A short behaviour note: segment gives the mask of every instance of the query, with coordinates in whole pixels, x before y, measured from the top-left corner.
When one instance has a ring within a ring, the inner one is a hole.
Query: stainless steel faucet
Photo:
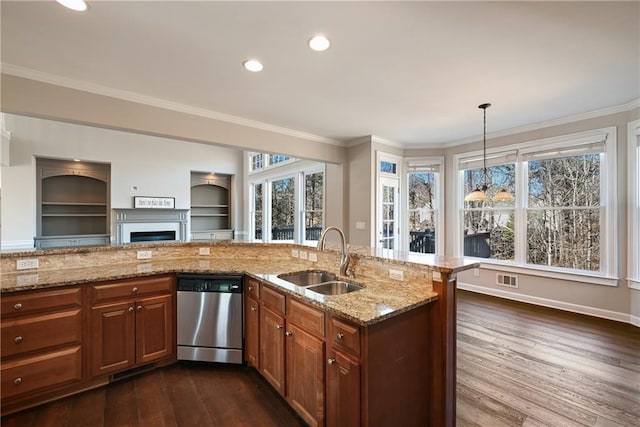
[[[337,231],[341,239],[342,245],[341,256],[339,268],[341,276],[346,276],[349,263],[349,256],[345,236],[343,232],[340,228],[333,226],[329,226],[323,230],[320,237],[318,241],[317,248],[319,251],[323,251],[325,248],[325,238],[328,231],[333,230]]]

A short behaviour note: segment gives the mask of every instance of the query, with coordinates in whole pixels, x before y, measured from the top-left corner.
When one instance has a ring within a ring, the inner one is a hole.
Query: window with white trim
[[[563,272],[575,272],[612,277],[616,275],[615,267],[616,249],[614,240],[616,215],[615,190],[616,135],[615,127],[505,147],[487,153],[487,201],[463,202],[464,196],[482,183],[482,154],[457,155],[460,216],[458,217],[460,234],[457,240],[456,253],[464,256],[482,258],[498,263]],[[495,202],[491,199],[502,187],[514,195],[516,200]]]
[[[277,167],[283,166],[298,160],[295,158],[280,154],[274,154],[251,152],[248,154],[249,158],[249,173],[254,173]]]
[[[442,159],[407,159],[406,164],[406,189],[408,232],[408,248],[410,252],[439,254],[443,254],[444,241],[440,209],[441,203],[440,198],[442,193],[441,182]]]
[[[304,206],[302,212],[302,222],[304,225],[304,230],[303,241],[318,241],[321,234],[324,222],[323,220],[324,214],[324,172],[303,173],[304,187]]]

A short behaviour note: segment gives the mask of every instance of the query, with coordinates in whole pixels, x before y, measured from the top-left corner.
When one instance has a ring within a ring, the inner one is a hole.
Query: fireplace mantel
[[[115,232],[115,239],[117,244],[127,243],[130,241],[127,234],[131,231],[138,231],[135,226],[139,224],[139,229],[145,231],[151,231],[154,225],[158,225],[159,232],[163,225],[177,229],[176,240],[183,241],[187,241],[188,209],[148,209],[138,208],[136,209],[128,208],[126,209],[113,209],[115,217],[114,223],[116,227]]]

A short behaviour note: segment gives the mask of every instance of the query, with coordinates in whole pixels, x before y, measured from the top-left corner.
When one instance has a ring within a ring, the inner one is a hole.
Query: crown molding
[[[619,105],[564,117],[512,128],[487,134],[487,139],[497,138],[541,129],[580,121],[618,113],[630,111],[636,108],[640,108],[640,97],[627,103]],[[444,149],[476,142],[481,140],[483,136],[480,135],[459,140],[435,145],[432,148],[440,148]],[[406,146],[403,148],[425,148],[416,146]]]
[[[345,147],[344,143],[338,140],[278,126],[218,112],[202,108],[194,107],[189,105],[122,90],[43,72],[20,66],[0,62],[0,70],[4,74],[59,86],[145,105],[221,121],[229,123],[294,137],[310,141]]]

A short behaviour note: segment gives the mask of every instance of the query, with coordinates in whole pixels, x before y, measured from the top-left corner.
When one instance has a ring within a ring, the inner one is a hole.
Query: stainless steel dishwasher
[[[243,278],[239,275],[226,275],[178,274],[177,301],[177,359],[182,360],[200,361],[243,364]]]

